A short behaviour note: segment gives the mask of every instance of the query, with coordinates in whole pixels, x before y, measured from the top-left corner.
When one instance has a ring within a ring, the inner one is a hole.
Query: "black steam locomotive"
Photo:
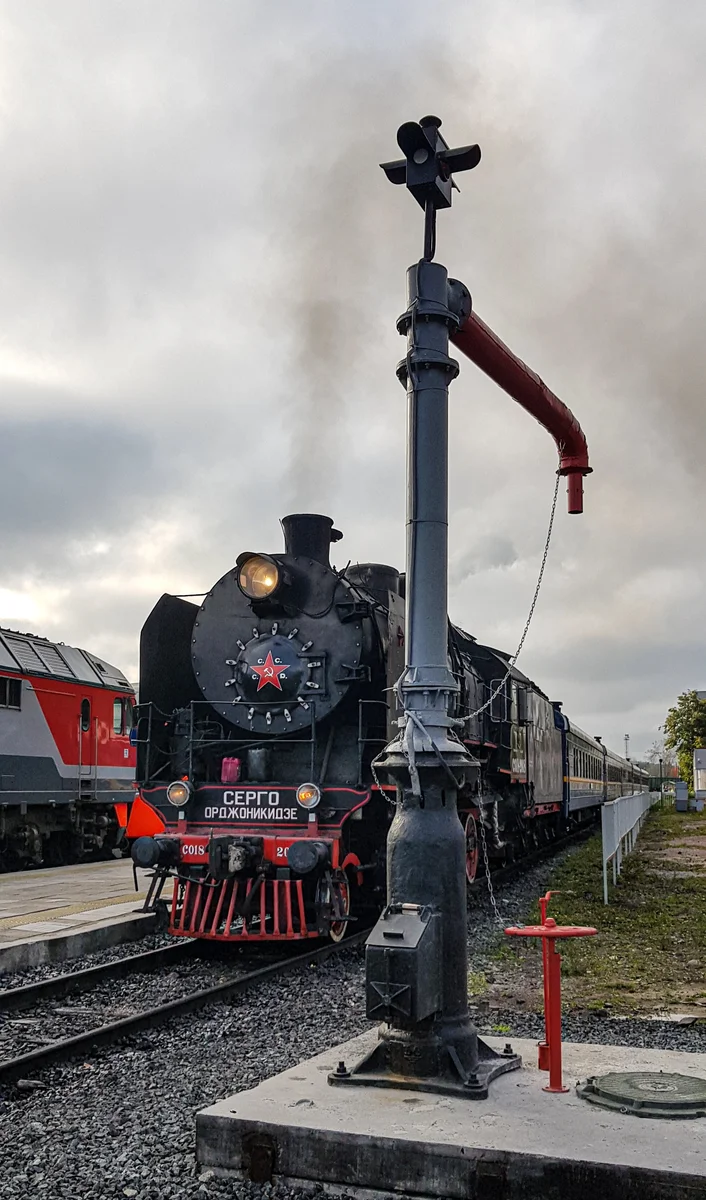
[[[285,553],[243,553],[198,606],[175,596],[163,595],[142,630],[137,736],[140,827],[148,831],[132,844],[135,864],[154,870],[147,906],[159,904],[166,880],[174,878],[168,929],[176,935],[232,941],[343,937],[349,920],[382,907],[385,897],[385,841],[394,805],[394,788],[379,778],[373,761],[397,730],[398,712],[394,686],[404,669],[404,579],[392,566],[361,563],[338,571],[329,564],[330,545],[342,537],[325,515],[299,514],[283,518]],[[483,846],[491,866],[519,857],[574,822],[587,820],[604,800],[643,785],[628,763],[570,725],[559,704],[553,703],[503,655],[449,624],[449,661],[460,685],[456,716],[463,719],[461,736],[481,764],[481,774],[460,791],[458,805],[466,833],[468,879],[474,880]]]

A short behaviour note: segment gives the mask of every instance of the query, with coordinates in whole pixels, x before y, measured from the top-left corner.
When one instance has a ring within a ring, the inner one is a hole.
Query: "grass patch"
[[[691,1002],[703,993],[706,940],[706,875],[697,874],[680,878],[670,872],[681,867],[675,860],[661,862],[652,854],[673,840],[706,835],[706,820],[697,813],[678,814],[672,809],[653,812],[645,823],[634,853],[625,859],[617,888],[610,887],[610,905],[603,905],[600,834],[593,837],[556,869],[549,887],[562,893],[552,898],[548,912],[561,924],[596,926],[599,936],[565,941],[561,947],[565,999],[573,1006],[611,1005],[616,1010],[634,1011]],[[537,905],[525,917],[527,924],[540,921]],[[671,873],[654,874],[655,867]],[[523,949],[513,949],[521,960]]]
[[[485,974],[481,971],[476,972],[470,971],[468,975],[468,994],[472,997],[478,997],[483,995],[488,991],[489,985]]]

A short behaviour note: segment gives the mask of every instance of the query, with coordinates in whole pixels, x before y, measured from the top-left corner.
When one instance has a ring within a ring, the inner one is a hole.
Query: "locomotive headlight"
[[[166,795],[168,802],[174,806],[181,809],[187,804],[191,794],[191,785],[186,781],[175,781],[168,785]]]
[[[321,797],[320,789],[314,783],[306,783],[299,786],[297,790],[296,797],[299,804],[306,809],[313,809],[319,804]]]
[[[238,582],[241,591],[250,599],[256,600],[266,598],[275,592],[280,582],[279,569],[274,560],[268,556],[259,554],[252,554],[239,563]]]

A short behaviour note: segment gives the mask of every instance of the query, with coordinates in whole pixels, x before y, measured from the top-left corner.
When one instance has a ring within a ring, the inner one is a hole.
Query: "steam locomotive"
[[[396,790],[378,777],[373,761],[396,731],[399,715],[394,687],[404,668],[404,577],[387,564],[367,563],[336,570],[329,562],[330,546],[343,537],[326,515],[298,514],[283,518],[285,553],[244,552],[197,606],[171,594],[162,596],[142,628],[137,732],[138,784],[128,834],[140,829],[131,850],[135,865],[153,870],[146,908],[158,907],[167,880],[174,879],[168,921],[171,934],[228,941],[342,938],[349,922],[379,910],[385,900],[385,846]],[[571,725],[558,703],[553,703],[499,651],[480,644],[456,625],[449,624],[449,660],[459,684],[456,716],[464,718],[462,736],[482,768],[459,792],[459,812],[466,831],[467,879],[474,880],[484,850],[491,867],[515,859],[574,824],[589,820],[606,799],[643,786],[644,774]]]

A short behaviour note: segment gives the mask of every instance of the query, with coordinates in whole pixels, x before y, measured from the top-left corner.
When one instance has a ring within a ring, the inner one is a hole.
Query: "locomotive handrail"
[[[363,786],[363,747],[367,744],[373,744],[386,745],[388,740],[387,736],[383,737],[365,737],[363,731],[363,706],[368,705],[377,705],[383,707],[387,712],[388,706],[388,700],[359,699],[358,704],[358,735],[357,739],[358,749],[358,775],[357,786]]]
[[[454,345],[539,422],[553,436],[559,451],[560,461],[559,474],[568,476],[568,510],[571,515],[583,512],[583,476],[592,472],[589,462],[587,441],[578,421],[567,407],[547,386],[542,379],[507,346],[475,313],[471,312],[458,329],[450,331],[450,338]]]
[[[205,700],[191,700],[188,705],[169,714],[160,709],[153,701],[145,701],[134,707],[138,713],[136,729],[142,719],[148,721],[148,733],[147,740],[136,736],[135,745],[147,745],[147,760],[143,783],[147,783],[158,775],[165,767],[160,767],[155,773],[149,772],[150,763],[149,756],[153,748],[152,743],[151,726],[153,711],[157,712],[168,722],[173,723],[179,713],[189,712],[189,732],[184,736],[185,748],[189,763],[188,777],[193,777],[193,750],[200,750],[213,746],[235,742],[235,738],[222,737],[205,741],[200,741],[199,732],[194,725],[194,711],[199,707],[211,709],[211,701]],[[317,736],[316,703],[314,698],[307,701],[311,714],[309,737],[296,737],[286,733],[256,736],[236,743],[240,751],[262,746],[274,746],[284,742],[288,745],[311,745],[310,772],[314,775],[318,742]],[[271,706],[271,701],[249,701],[247,707],[263,707]],[[169,752],[159,751],[168,755],[168,760],[165,766],[169,766]]]

